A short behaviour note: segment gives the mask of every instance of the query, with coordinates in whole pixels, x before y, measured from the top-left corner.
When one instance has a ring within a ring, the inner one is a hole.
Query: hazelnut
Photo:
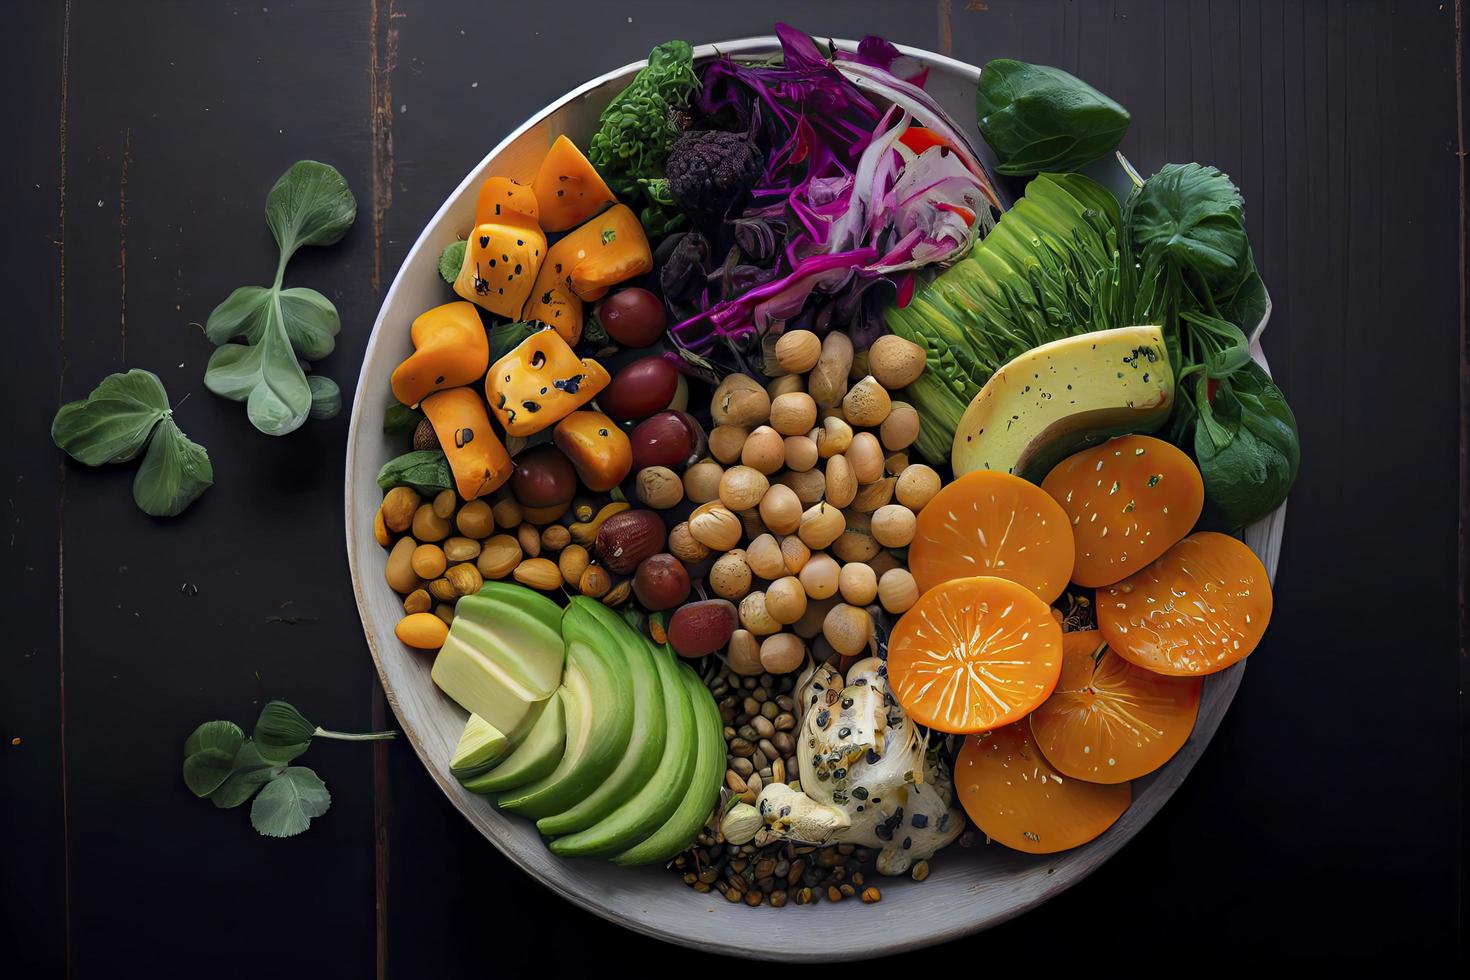
[[[788,534],[796,531],[799,525],[803,505],[793,489],[780,484],[770,486],[760,502],[759,511],[761,519],[767,529],[776,534]]]
[[[826,489],[825,474],[819,469],[814,468],[803,472],[784,472],[777,478],[776,482],[791,489],[804,506],[810,506],[823,499]]]
[[[769,418],[771,402],[766,390],[751,378],[743,374],[736,373],[726,376],[714,392],[711,402],[711,416],[716,426],[731,425],[749,428],[763,423]]]
[[[816,365],[821,353],[821,341],[815,333],[802,329],[784,331],[775,344],[776,361],[782,370],[795,374],[803,374],[811,370]]]
[[[800,581],[794,576],[787,576],[772,582],[765,592],[765,603],[767,611],[772,618],[783,625],[794,623],[805,613],[807,604],[807,595]]]
[[[798,669],[804,663],[806,651],[805,645],[800,638],[790,633],[779,633],[768,637],[761,643],[759,659],[764,671],[775,675],[786,674]]]
[[[836,557],[844,562],[867,562],[874,558],[881,549],[871,534],[871,522],[868,515],[852,512],[845,514],[845,529],[831,545],[831,550]]]
[[[852,442],[844,455],[851,467],[858,484],[867,484],[883,478],[884,454],[877,438],[871,432],[860,432],[853,436]]]
[[[735,511],[745,511],[757,507],[769,487],[767,477],[758,470],[749,466],[739,465],[726,470],[720,479],[719,492],[720,501],[729,509]]]
[[[850,509],[860,513],[866,513],[870,514],[891,501],[896,480],[894,477],[887,477],[860,487]]]
[[[817,600],[826,599],[836,594],[839,588],[840,567],[836,561],[824,552],[813,555],[799,573],[799,579],[808,597]]]
[[[741,463],[760,472],[764,475],[769,476],[779,471],[785,463],[786,448],[784,438],[774,429],[763,425],[751,432],[740,452]]]
[[[740,459],[743,447],[750,433],[747,428],[730,425],[721,425],[712,430],[708,438],[708,448],[714,458],[722,463],[729,464]]]
[[[636,482],[636,496],[641,502],[650,507],[661,510],[672,508],[682,501],[684,494],[683,484],[678,474],[668,467],[659,465],[646,467],[638,471]]]
[[[926,355],[923,348],[899,336],[888,334],[877,339],[870,348],[868,362],[870,372],[884,388],[893,391],[906,387],[918,379],[926,367]]]
[[[813,426],[816,420],[817,405],[810,395],[803,391],[797,391],[791,393],[783,394],[773,400],[770,410],[770,426],[777,432],[784,436],[794,436],[806,434]]]
[[[877,597],[878,579],[869,565],[854,562],[843,565],[839,578],[839,584],[844,602],[856,606],[866,606]]]
[[[917,410],[907,402],[896,401],[892,403],[891,411],[880,425],[880,436],[883,446],[890,452],[904,450],[914,443],[918,436],[920,428],[920,420]]]
[[[749,593],[752,579],[751,569],[746,562],[744,552],[731,552],[721,556],[712,566],[708,576],[711,588],[719,596],[732,600],[740,599]]]
[[[878,598],[884,609],[891,614],[901,614],[911,607],[918,599],[918,590],[916,581],[908,569],[894,568],[884,572],[878,581]]]
[[[709,502],[695,509],[689,517],[690,531],[698,541],[714,551],[727,551],[739,544],[743,531],[740,520],[730,509],[719,502]]]
[[[905,548],[912,540],[916,531],[916,519],[913,512],[900,504],[889,504],[878,509],[871,517],[871,532],[874,539],[881,545],[888,548]]]
[[[941,488],[942,482],[937,472],[926,464],[912,464],[900,473],[895,488],[895,496],[898,502],[918,514]]]
[[[872,376],[868,375],[847,391],[842,402],[845,418],[852,426],[867,427],[879,426],[891,412],[891,399],[886,389]]]
[[[822,422],[821,426],[813,430],[810,435],[817,445],[820,458],[826,459],[846,451],[850,445],[853,437],[852,428],[844,419],[828,415]]]
[[[858,481],[847,458],[841,455],[837,455],[828,459],[825,470],[825,500],[834,507],[841,508],[846,507],[852,503],[856,496]]]
[[[759,653],[760,643],[750,631],[745,629],[736,629],[731,633],[726,652],[727,661],[731,670],[742,676],[756,676],[764,672]]]
[[[786,437],[784,441],[784,463],[788,469],[799,472],[810,470],[816,463],[818,459],[818,452],[816,444],[810,436],[806,435]]]
[[[781,549],[787,573],[794,575],[799,573],[811,557],[811,550],[796,534],[785,536],[781,541]]]
[[[803,513],[798,534],[802,542],[814,550],[820,550],[829,546],[843,534],[846,527],[846,522],[842,512],[832,505],[822,502],[811,507]]]
[[[667,545],[671,553],[687,564],[695,564],[702,561],[711,554],[710,549],[694,538],[686,521],[678,524],[670,530]]]
[[[725,469],[718,463],[712,460],[704,460],[687,469],[683,476],[684,495],[691,501],[698,504],[718,499],[719,483]]]
[[[873,634],[873,625],[871,617],[865,609],[840,602],[830,610],[823,622],[822,633],[835,652],[844,656],[856,656],[866,649]]]
[[[746,549],[746,563],[755,574],[764,579],[773,580],[783,577],[786,571],[784,561],[779,544],[771,534],[765,533],[753,539]]]
[[[782,626],[770,613],[767,609],[764,592],[754,591],[745,596],[739,607],[740,622],[743,627],[759,637],[779,632]]]

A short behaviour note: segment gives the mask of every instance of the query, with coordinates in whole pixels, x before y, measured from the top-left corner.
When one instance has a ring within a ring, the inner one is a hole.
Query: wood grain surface
[[[260,214],[265,191],[292,160],[313,156],[338,166],[359,195],[359,224],[340,246],[301,253],[287,275],[330,295],[344,317],[337,351],[320,366],[349,396],[383,289],[426,220],[484,151],[544,102],[674,36],[700,41],[762,32],[778,17],[821,35],[881,34],[978,63],[1002,55],[1056,64],[1085,76],[1133,111],[1123,149],[1141,169],[1192,158],[1222,167],[1242,186],[1255,253],[1276,305],[1264,348],[1298,416],[1305,450],[1277,583],[1277,617],[1212,745],[1167,808],[1104,869],[1040,910],[983,935],[914,957],[933,970],[970,952],[985,966],[1194,958],[1254,960],[1280,956],[1441,961],[1459,951],[1464,558],[1454,524],[1464,510],[1464,163],[1458,3],[838,2],[454,4],[414,0],[259,0],[255,3],[50,1],[8,5],[1,63],[12,123],[4,161],[7,360],[21,406],[3,464],[8,636],[0,655],[0,976],[449,977],[546,970],[717,970],[725,965],[635,936],[571,907],[516,870],[459,817],[405,746],[318,745],[307,759],[332,789],[333,810],[304,836],[283,842],[256,837],[245,816],[193,799],[177,776],[182,737],[208,717],[250,722],[263,699],[285,696],[328,727],[365,729],[385,712],[360,633],[341,545],[341,464],[347,416],[272,441],[200,383],[210,348],[196,326],[234,286],[267,280],[275,251]],[[217,484],[182,519],[154,521],[135,510],[124,468],[93,471],[62,460],[46,433],[54,407],[128,365],[154,369],[167,384],[181,426],[213,454]]]

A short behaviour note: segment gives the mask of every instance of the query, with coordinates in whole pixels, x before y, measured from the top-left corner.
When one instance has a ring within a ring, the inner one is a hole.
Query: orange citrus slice
[[[1029,716],[1032,736],[1048,762],[1066,777],[1108,784],[1125,782],[1153,771],[1169,760],[1187,741],[1197,716],[1203,677],[1167,677],[1128,663],[1107,648],[1098,630],[1074,631],[1064,635],[1061,676],[1054,694]]]
[[[1061,671],[1062,632],[1049,607],[1025,587],[999,577],[981,576],[948,581],[924,593],[893,628],[889,641],[887,669],[891,691],[914,720],[940,731],[965,734],[990,730],[1024,717],[1052,693]]]
[[[1047,492],[1019,477],[998,471],[978,470],[960,477],[939,491],[919,513],[916,532],[908,551],[909,568],[922,592],[953,579],[975,576],[996,576],[1022,584],[1049,604],[1061,594],[1071,577],[1075,548],[1068,515]]]
[[[1216,532],[1198,532],[1177,543],[1150,565],[1112,586],[1097,591],[1096,602],[1099,629],[1110,648],[1127,661],[1157,673],[1172,675],[1203,675],[1225,669],[1249,655],[1261,639],[1272,613],[1272,595],[1266,570],[1247,545],[1234,538]]]
[[[1188,455],[1169,443],[1147,436],[1132,435],[1114,439],[1069,457],[1053,468],[1040,485],[1067,512],[1075,541],[1075,561],[1071,580],[1082,586],[1093,588],[1113,584],[1159,557],[1192,529],[1203,508],[1204,490],[1200,472]]]
[[[1028,726],[1020,722],[986,734],[967,737],[954,766],[955,795],[974,823],[992,840],[1019,851],[1042,855],[1062,851],[1090,842],[1112,826],[1132,802],[1129,783],[1105,785],[1065,777],[1052,767],[1034,744]]]

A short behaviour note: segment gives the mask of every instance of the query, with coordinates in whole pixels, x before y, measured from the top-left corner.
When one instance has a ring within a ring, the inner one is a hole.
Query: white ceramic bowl
[[[698,895],[661,867],[625,869],[600,861],[558,859],[546,849],[531,822],[500,814],[482,798],[464,791],[448,773],[448,762],[467,714],[437,690],[430,678],[431,659],[402,647],[393,634],[403,607],[384,581],[385,552],[375,543],[372,524],[381,496],[374,478],[383,463],[404,451],[403,439],[385,437],[381,425],[392,369],[411,352],[408,327],[417,315],[452,298],[436,269],[441,250],[471,224],[478,184],[492,174],[529,181],[547,147],[563,132],[585,147],[603,108],[645,63],[640,61],[590,81],[538,112],[490,152],[453,192],[416,240],[387,294],[367,347],[354,401],[346,459],[346,544],[356,598],[368,644],[390,703],[406,736],[441,789],[488,840],[539,881],[575,904],[640,933],[703,950],[789,961],[847,960],[902,951],[959,937],[1009,919],[1073,885],[1113,854],[1159,810],[1184,779],[1214,733],[1241,680],[1244,662],[1207,680],[1195,729],[1185,747],[1160,771],[1135,782],[1133,805],[1111,829],[1091,843],[1063,854],[1030,857],[996,845],[941,851],[928,881],[884,880],[881,904],[840,903],[778,909],[731,904],[716,892]],[[930,67],[927,89],[957,121],[971,118],[979,69],[927,51],[902,49]],[[1284,508],[1248,530],[1247,540],[1274,577],[1284,518]],[[766,56],[780,49],[774,37],[761,37],[696,47],[697,59],[715,55]],[[765,937],[761,948],[749,943],[752,934]]]

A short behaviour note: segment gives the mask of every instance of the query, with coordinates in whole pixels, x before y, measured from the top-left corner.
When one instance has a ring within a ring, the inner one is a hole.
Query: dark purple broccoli
[[[719,220],[749,189],[762,172],[764,155],[749,134],[732,132],[691,130],[680,134],[671,148],[665,167],[670,194],[679,206],[697,219]]]

